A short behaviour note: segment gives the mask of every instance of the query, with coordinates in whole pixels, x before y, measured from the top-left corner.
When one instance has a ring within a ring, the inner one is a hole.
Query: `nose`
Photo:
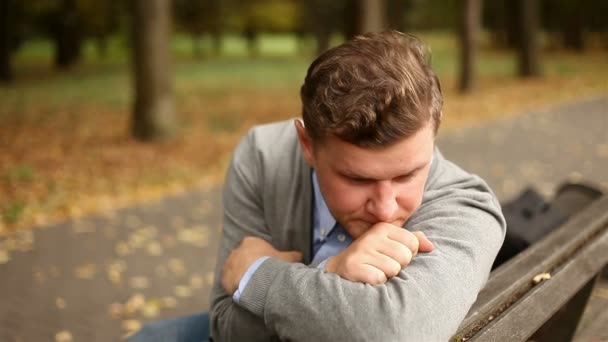
[[[375,217],[378,222],[392,222],[397,211],[398,207],[394,190],[391,181],[378,181],[374,188],[374,193],[368,200],[366,210]]]

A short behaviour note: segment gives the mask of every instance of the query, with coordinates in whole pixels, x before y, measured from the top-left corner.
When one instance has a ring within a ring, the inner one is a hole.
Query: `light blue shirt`
[[[313,226],[312,260],[311,265],[315,265],[320,268],[324,268],[325,264],[329,258],[337,254],[352,243],[352,238],[335,219],[328,208],[320,190],[315,170],[311,173],[314,195]],[[258,259],[249,267],[241,279],[238,288],[233,295],[233,300],[237,302],[253,274],[262,263],[269,257],[265,256]]]

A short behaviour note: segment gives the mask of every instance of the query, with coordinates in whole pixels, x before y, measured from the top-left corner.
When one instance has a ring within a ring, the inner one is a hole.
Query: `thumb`
[[[297,251],[290,251],[286,252],[279,252],[278,258],[290,262],[298,262],[302,260],[302,253]]]
[[[429,240],[423,232],[418,231],[413,234],[418,238],[419,242],[419,252],[427,253],[433,251],[434,247],[433,243]]]

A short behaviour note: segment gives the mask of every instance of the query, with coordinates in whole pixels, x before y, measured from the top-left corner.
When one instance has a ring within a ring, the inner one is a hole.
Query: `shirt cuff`
[[[326,259],[322,261],[316,266],[318,269],[325,270],[325,266],[329,259],[328,257],[327,259]]]
[[[237,289],[233,295],[233,301],[237,303],[239,302],[242,293],[245,289],[249,281],[253,274],[265,260],[269,258],[268,256],[264,256],[259,258],[251,264],[240,280],[239,285]]]

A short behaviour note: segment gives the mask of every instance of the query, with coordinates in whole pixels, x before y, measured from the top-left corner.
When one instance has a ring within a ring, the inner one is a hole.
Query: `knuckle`
[[[413,256],[413,252],[408,249],[406,249],[404,253],[403,264],[404,267],[410,263]]]

